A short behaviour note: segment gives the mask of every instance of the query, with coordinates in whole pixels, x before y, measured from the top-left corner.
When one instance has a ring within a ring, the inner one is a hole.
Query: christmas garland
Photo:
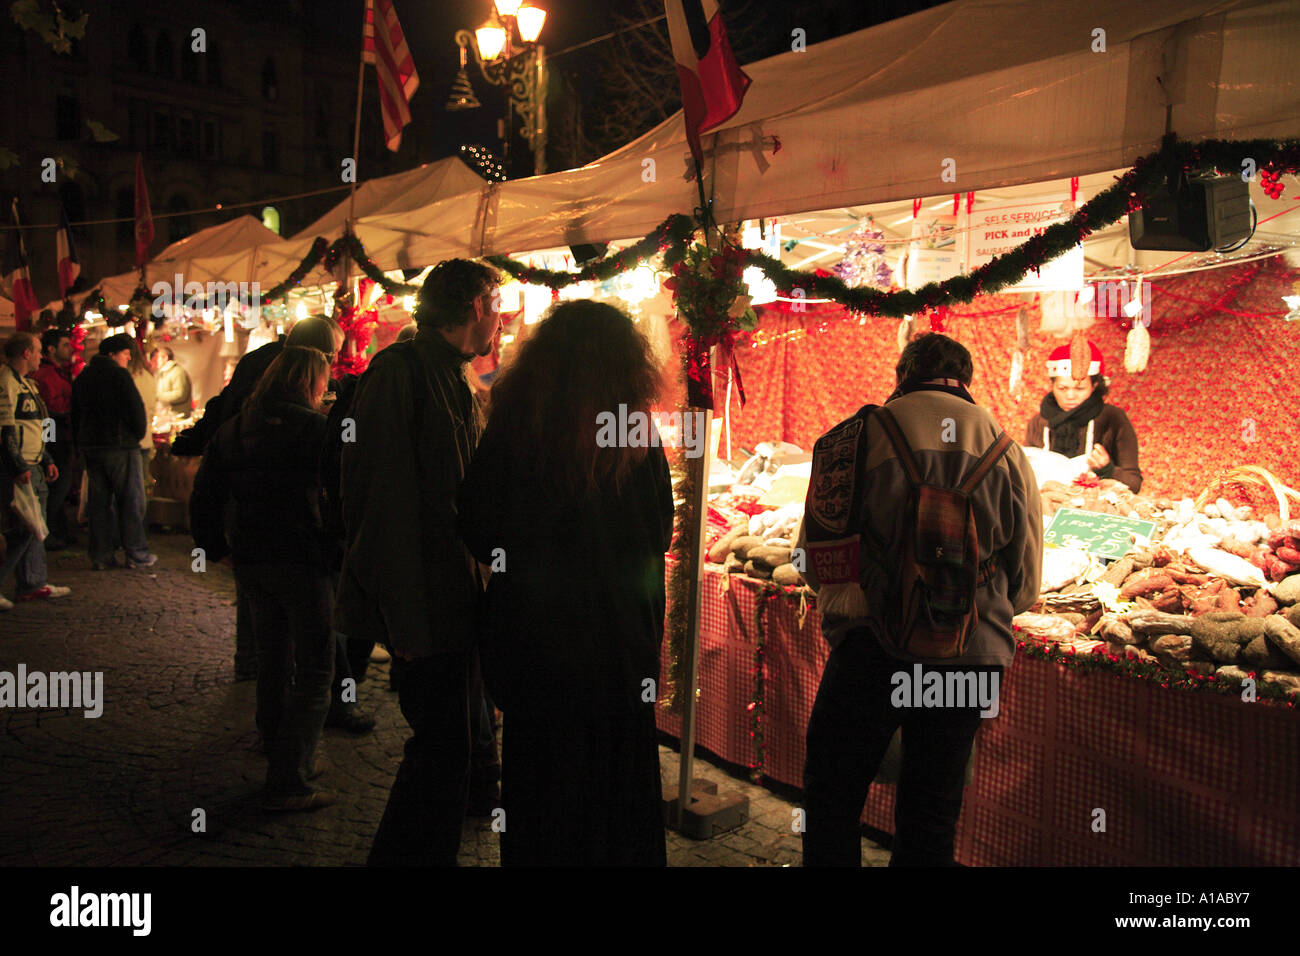
[[[358,266],[367,277],[381,285],[387,294],[394,295],[416,294],[420,287],[389,279],[367,254],[360,240],[354,235],[347,233],[331,244],[321,236],[315,239],[308,253],[287,278],[260,296],[263,302],[272,302],[282,297],[295,288],[320,264],[330,272],[345,253]]]
[[[628,248],[589,262],[576,272],[556,271],[533,267],[504,255],[488,256],[487,261],[520,282],[548,287],[555,290],[586,281],[602,282],[635,268],[646,260],[662,252],[665,267],[673,267],[685,257],[687,245],[696,229],[695,221],[689,215],[673,214],[663,221],[652,233]]]
[[[1219,172],[1240,174],[1247,161],[1251,161],[1266,192],[1275,199],[1281,193],[1280,175],[1300,172],[1300,140],[1209,140],[1194,144],[1167,136],[1159,151],[1141,158],[1113,184],[1076,211],[1070,219],[1053,225],[1016,248],[969,273],[913,290],[884,291],[868,286],[851,287],[837,275],[802,273],[757,250],[744,251],[742,265],[758,267],[783,293],[798,290],[809,298],[830,299],[852,312],[898,318],[973,300],[978,295],[995,293],[1021,281],[1028,274],[1068,251],[1093,232],[1105,228],[1141,206],[1143,198],[1166,181],[1169,174]],[[487,261],[519,281],[557,290],[578,282],[609,280],[662,252],[664,267],[672,269],[688,257],[688,246],[698,224],[692,216],[674,213],[635,245],[588,263],[575,272],[540,269],[503,255],[487,256]],[[344,252],[390,294],[411,294],[416,287],[387,279],[366,253],[360,239],[348,233],[331,245],[319,237],[300,265],[285,280],[263,295],[264,302],[278,299],[302,281],[323,259],[328,269]]]
[[[765,617],[769,598],[775,598],[781,591],[781,587],[765,581],[760,588],[755,613],[755,639],[753,675],[753,691],[747,710],[751,717],[751,736],[754,758],[749,765],[751,781],[756,784],[761,784],[766,764],[766,753],[763,720],[765,709],[765,646],[766,640]]]
[[[1213,692],[1221,695],[1241,697],[1241,684],[1230,679],[1220,679],[1218,674],[1202,675],[1193,671],[1172,671],[1157,661],[1146,659],[1134,659],[1113,654],[1100,645],[1090,653],[1080,654],[1070,645],[1063,647],[1054,643],[1018,640],[1017,649],[1030,659],[1047,661],[1080,670],[1109,672],[1116,676],[1157,683],[1163,688],[1191,691]],[[1258,699],[1276,701],[1294,709],[1297,699],[1276,686],[1257,680],[1255,691]],[[1247,672],[1250,677],[1258,678],[1254,670]]]

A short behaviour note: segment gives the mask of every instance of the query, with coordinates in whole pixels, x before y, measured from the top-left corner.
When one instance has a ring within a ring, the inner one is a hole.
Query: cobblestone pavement
[[[81,549],[50,554],[50,581],[73,588],[69,598],[21,604],[0,616],[0,670],[15,671],[21,661],[31,671],[104,671],[103,715],[89,720],[78,711],[4,709],[0,716],[0,865],[363,865],[387,797],[408,730],[387,684],[388,665],[373,665],[358,699],[379,721],[375,732],[358,738],[331,728],[321,744],[329,768],[320,783],[340,791],[339,804],[313,813],[266,815],[256,804],[265,769],[253,725],[254,682],[233,680],[234,578],[226,567],[212,564],[204,574],[191,571],[188,535],[152,533],[151,546],[161,559],[151,571],[92,572]],[[799,837],[791,832],[792,804],[698,760],[695,774],[750,797],[750,820],[737,830],[700,843],[669,831],[668,855],[671,866],[799,865]],[[485,819],[466,821],[461,859],[463,865],[497,865],[499,838]],[[889,853],[864,838],[863,863],[883,866]],[[665,783],[677,779],[677,753],[660,748]],[[194,832],[201,810],[207,832]]]

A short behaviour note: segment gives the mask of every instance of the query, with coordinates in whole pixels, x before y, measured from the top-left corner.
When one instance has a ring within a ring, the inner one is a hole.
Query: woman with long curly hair
[[[625,313],[602,303],[579,300],[558,306],[520,349],[492,386],[491,417],[458,494],[458,528],[473,556],[494,570],[486,594],[480,652],[485,684],[503,713],[502,796],[507,823],[500,837],[502,865],[666,865],[654,707],[665,609],[664,558],[672,533],[673,503],[667,460],[651,426],[635,446],[609,447],[599,423],[611,415],[649,413],[662,379],[649,345]]]

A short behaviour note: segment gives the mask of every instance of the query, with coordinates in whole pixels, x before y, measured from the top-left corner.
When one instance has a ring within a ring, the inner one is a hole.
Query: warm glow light
[[[235,342],[234,333],[234,327],[231,315],[227,312],[224,316],[224,335],[226,344]]]
[[[523,0],[494,0],[498,14],[502,16],[515,16],[519,10]]]
[[[308,317],[308,310],[305,301],[301,300],[297,303],[296,314],[297,319],[301,320]]]
[[[517,20],[520,34],[524,42],[529,43],[536,42],[542,30],[546,17],[546,11],[530,4],[526,4],[518,9]]]
[[[413,311],[415,306],[415,295],[405,295],[402,300],[402,308],[409,313]]]
[[[504,48],[506,40],[506,34],[503,28],[489,25],[478,28],[475,32],[479,51],[481,56],[484,60],[492,60],[498,57]]]

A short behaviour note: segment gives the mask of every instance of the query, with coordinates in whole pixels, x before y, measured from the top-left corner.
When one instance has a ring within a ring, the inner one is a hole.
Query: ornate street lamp
[[[467,62],[471,51],[484,79],[492,85],[505,87],[506,115],[501,130],[504,163],[508,172],[515,113],[519,114],[521,125],[520,133],[532,148],[535,174],[546,172],[545,150],[547,134],[545,107],[547,76],[544,45],[537,43],[547,14],[542,8],[515,0],[496,0],[493,18],[475,31],[459,30],[454,37],[460,49],[461,66],[445,109],[451,111],[474,109],[481,106],[468,79]]]

